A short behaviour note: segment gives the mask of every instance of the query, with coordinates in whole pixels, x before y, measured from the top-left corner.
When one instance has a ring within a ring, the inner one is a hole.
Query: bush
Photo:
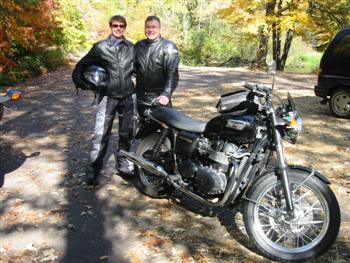
[[[61,49],[57,48],[58,49],[49,49],[44,52],[41,56],[40,59],[43,66],[44,64],[44,67],[50,70],[54,69],[60,66],[64,65],[65,61],[65,55],[63,51]]]

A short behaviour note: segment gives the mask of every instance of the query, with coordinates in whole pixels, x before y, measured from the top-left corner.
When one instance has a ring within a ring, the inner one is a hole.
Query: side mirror
[[[277,64],[275,60],[272,60],[268,65],[268,70],[267,72],[270,77],[272,77],[272,81],[271,90],[273,90],[275,85],[275,76],[276,72]]]
[[[272,60],[268,65],[268,71],[267,71],[270,76],[271,76],[275,75],[276,71],[277,65],[275,60]]]

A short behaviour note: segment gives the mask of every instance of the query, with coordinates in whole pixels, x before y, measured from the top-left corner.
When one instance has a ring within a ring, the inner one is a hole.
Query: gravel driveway
[[[202,207],[190,200],[156,200],[145,197],[136,190],[131,182],[116,175],[114,153],[116,138],[113,138],[101,180],[101,186],[94,189],[88,188],[82,180],[94,119],[93,95],[88,92],[80,92],[77,96],[70,78],[72,69],[65,67],[23,83],[19,87],[25,91],[23,100],[9,105],[0,124],[0,181],[4,181],[0,193],[0,262],[179,262],[271,262],[255,252],[246,236],[239,211],[219,211],[219,217],[213,217]],[[304,133],[296,146],[285,144],[289,162],[314,167],[327,176],[332,182],[342,210],[342,226],[336,244],[321,258],[314,262],[350,262],[350,121],[331,117],[328,108],[319,104],[313,93],[313,86],[316,82],[316,75],[278,73],[276,78],[278,95],[285,99],[287,91],[291,93],[304,120]],[[238,88],[241,81],[270,83],[264,72],[242,69],[181,67],[179,87],[174,94],[174,106],[195,118],[206,120],[216,114],[215,106],[220,94]]]

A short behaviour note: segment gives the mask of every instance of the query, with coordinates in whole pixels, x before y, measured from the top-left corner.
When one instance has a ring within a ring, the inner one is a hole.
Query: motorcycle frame
[[[205,205],[212,207],[227,207],[236,202],[237,197],[245,194],[254,180],[254,177],[258,177],[262,173],[257,166],[261,163],[256,161],[258,157],[259,152],[268,146],[273,144],[273,149],[276,153],[278,164],[277,174],[282,182],[282,186],[285,196],[288,215],[292,218],[294,217],[294,210],[288,177],[288,165],[283,150],[282,138],[276,127],[278,125],[276,113],[271,102],[267,104],[267,117],[270,121],[271,125],[267,127],[266,133],[262,138],[255,141],[251,147],[250,154],[240,174],[238,174],[238,167],[236,163],[232,162],[229,168],[229,179],[223,197],[217,202],[212,202],[186,189],[175,180],[172,178],[177,178],[178,170],[178,164],[175,147],[178,131],[177,129],[170,127],[153,116],[150,109],[146,122],[150,122],[154,121],[160,125],[160,133],[171,130],[167,135],[172,137],[170,139],[172,146],[173,163],[174,171],[174,175],[170,175],[164,172],[161,173],[164,178],[176,189],[184,193]],[[244,179],[248,182],[244,189],[239,189]],[[245,198],[242,200],[251,201]],[[267,163],[265,165],[266,168]]]

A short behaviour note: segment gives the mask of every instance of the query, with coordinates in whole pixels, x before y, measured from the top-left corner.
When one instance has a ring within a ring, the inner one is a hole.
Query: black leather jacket
[[[109,78],[105,89],[101,91],[104,95],[114,98],[124,98],[135,92],[133,82],[131,78],[134,68],[134,45],[129,41],[124,38],[117,47],[111,35],[106,39],[94,44],[92,48],[77,64],[73,72],[72,79],[77,88],[88,89],[93,89],[84,81],[83,74],[84,70],[87,66],[96,65],[103,67],[107,71]]]
[[[150,98],[158,97],[160,95],[164,95],[170,98],[178,83],[179,77],[178,71],[179,59],[179,53],[176,44],[161,37],[152,43],[145,39],[135,44],[136,55],[135,56],[136,78],[136,91],[138,99],[143,100],[147,100]]]

